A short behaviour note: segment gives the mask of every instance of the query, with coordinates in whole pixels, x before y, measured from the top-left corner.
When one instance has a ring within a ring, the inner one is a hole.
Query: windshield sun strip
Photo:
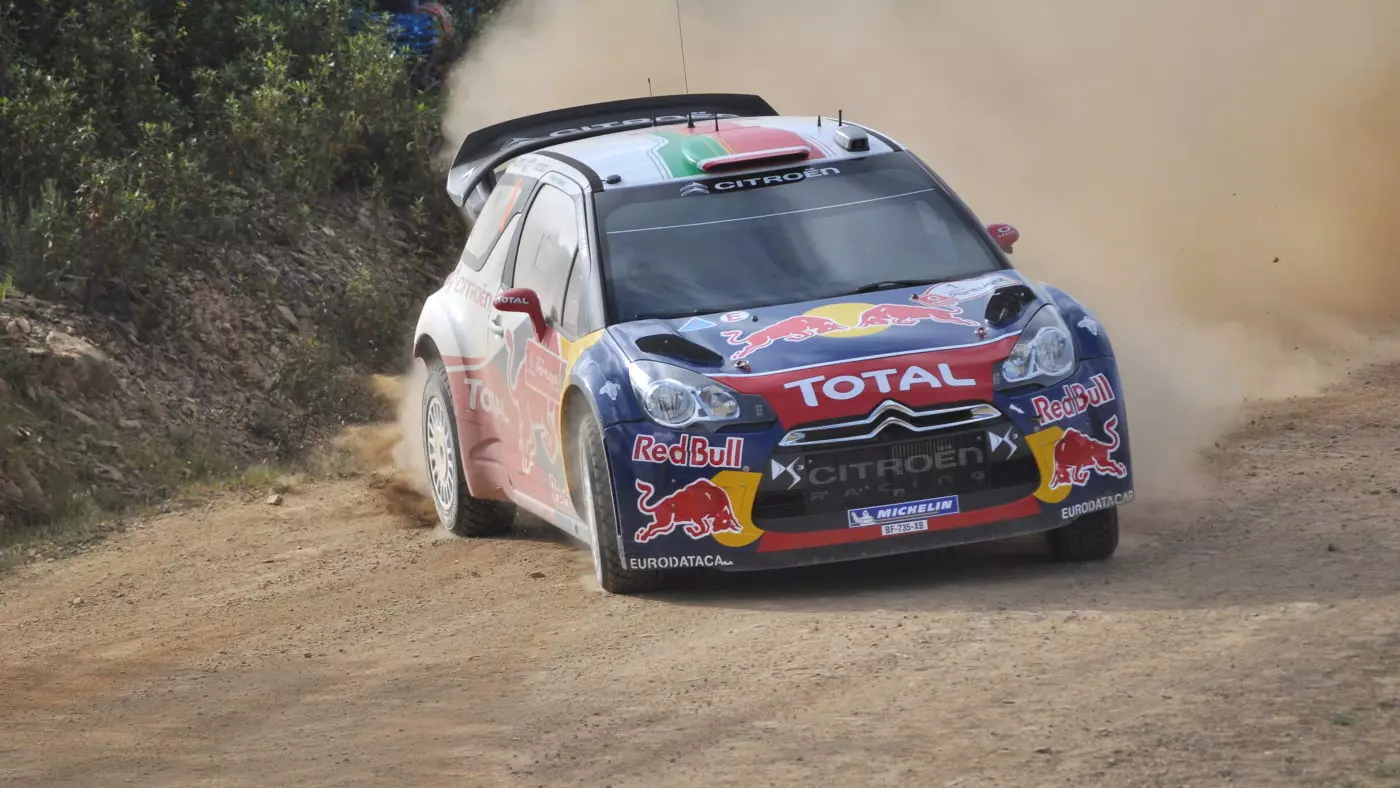
[[[906,197],[936,191],[932,187],[900,194],[888,195],[847,203],[752,216],[693,223],[624,230],[609,230],[607,235],[615,235],[706,226],[762,219],[820,211],[866,204],[891,199]]]

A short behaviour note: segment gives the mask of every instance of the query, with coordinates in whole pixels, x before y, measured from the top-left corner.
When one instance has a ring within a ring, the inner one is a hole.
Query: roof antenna
[[[693,113],[691,110],[687,110],[687,129],[695,129],[695,124],[693,120]]]
[[[715,126],[715,131],[717,134],[720,130],[719,121],[719,113],[714,111],[713,115]]]
[[[838,126],[844,126],[843,117],[843,110],[838,109]]]
[[[816,119],[817,121],[817,126],[820,128],[822,125],[822,116],[819,114]]]
[[[680,4],[680,0],[675,0],[675,5],[678,31],[678,35],[680,42],[680,49],[686,95],[689,94],[688,79],[688,72],[686,62]]]
[[[651,122],[653,128],[657,125],[655,110],[654,105],[651,109]],[[655,97],[652,88],[652,81],[650,77],[647,78],[648,85],[649,97]]]

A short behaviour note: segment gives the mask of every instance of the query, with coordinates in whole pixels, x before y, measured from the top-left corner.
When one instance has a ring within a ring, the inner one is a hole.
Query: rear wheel
[[[421,429],[427,478],[439,519],[445,529],[456,535],[477,537],[499,534],[509,529],[514,517],[514,506],[508,503],[474,498],[469,494],[461,466],[457,429],[447,370],[439,359],[431,359],[427,361],[428,373],[422,400]]]
[[[1097,561],[1108,559],[1115,553],[1119,540],[1119,527],[1117,507],[1088,513],[1070,524],[1047,532],[1046,536],[1051,555],[1055,560],[1070,562]]]
[[[662,583],[661,571],[631,571],[624,567],[619,544],[620,536],[612,491],[611,476],[599,427],[589,413],[575,415],[572,431],[575,459],[573,464],[576,508],[592,534],[592,552],[597,580],[605,591],[616,594],[634,594],[658,589]]]

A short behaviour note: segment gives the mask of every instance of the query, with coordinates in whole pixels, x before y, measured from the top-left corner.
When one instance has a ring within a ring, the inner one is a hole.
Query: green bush
[[[241,239],[258,223],[292,223],[305,207],[338,190],[369,186],[374,177],[391,186],[389,200],[405,208],[415,196],[441,188],[430,161],[438,125],[434,103],[412,88],[406,59],[374,24],[350,33],[351,2],[340,0],[32,0],[0,9],[0,150],[7,154],[0,172],[0,252],[20,289],[47,297],[72,299],[91,309],[130,315],[143,307],[157,316],[163,283],[182,267],[202,264],[187,252],[192,243]],[[436,218],[451,221],[445,208],[434,207]]]

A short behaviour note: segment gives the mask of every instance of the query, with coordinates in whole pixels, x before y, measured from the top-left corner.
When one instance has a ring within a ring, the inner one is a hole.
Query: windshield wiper
[[[720,311],[705,307],[676,312],[662,313],[643,313],[628,318],[628,322],[632,321],[649,320],[672,320],[687,317],[692,317],[704,314]]]
[[[888,280],[864,285],[850,291],[840,294],[844,296],[855,295],[891,289],[936,284],[947,279],[910,279],[908,280]]]

